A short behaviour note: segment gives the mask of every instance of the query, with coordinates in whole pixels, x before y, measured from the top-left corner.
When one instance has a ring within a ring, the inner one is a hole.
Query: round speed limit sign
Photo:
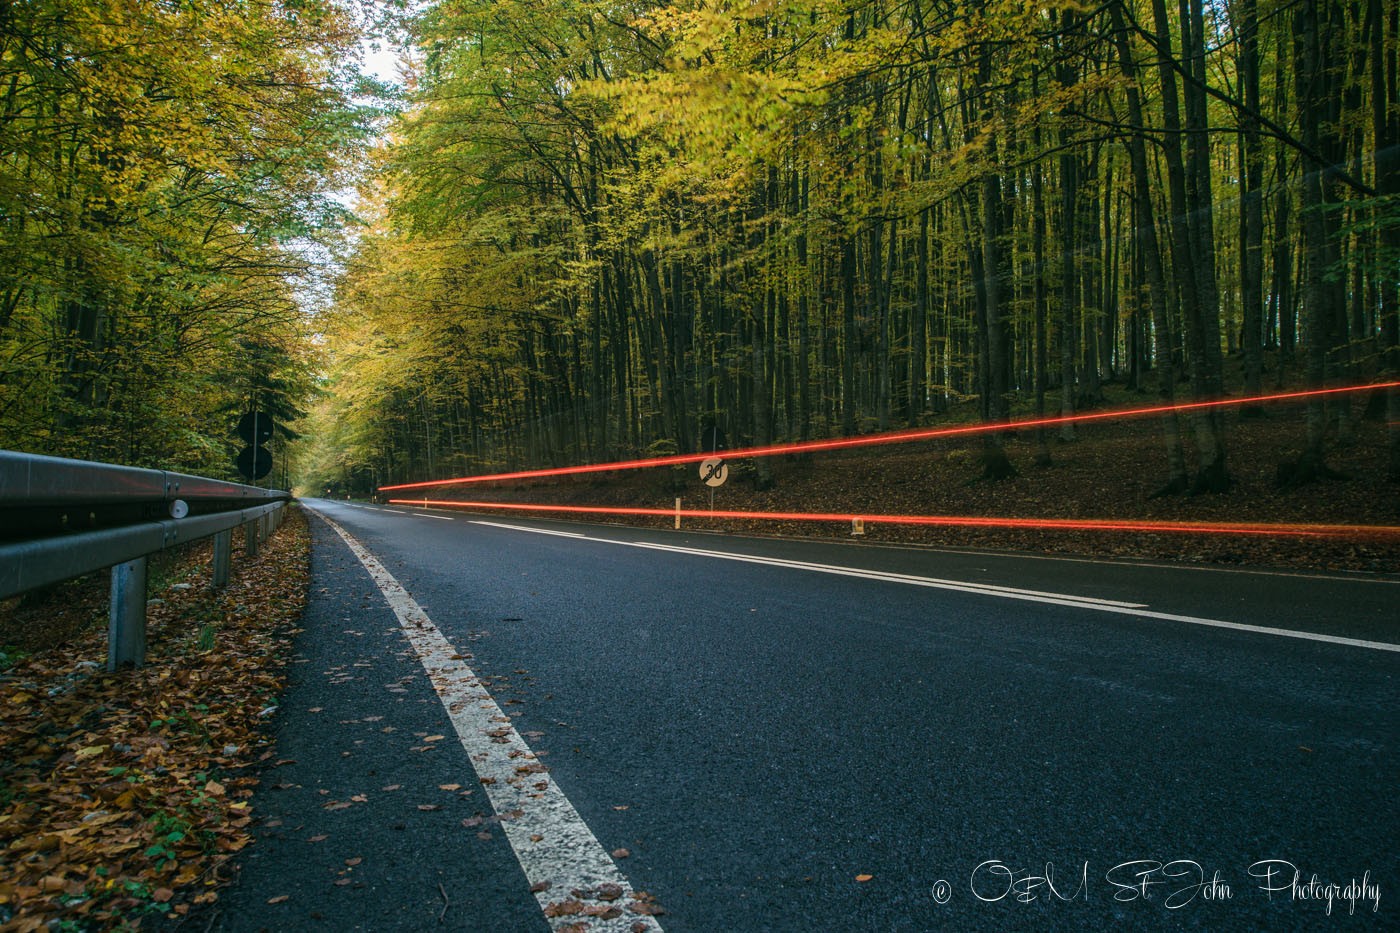
[[[719,487],[725,483],[728,473],[728,467],[722,458],[712,457],[701,461],[699,468],[699,475],[702,482],[711,487]]]

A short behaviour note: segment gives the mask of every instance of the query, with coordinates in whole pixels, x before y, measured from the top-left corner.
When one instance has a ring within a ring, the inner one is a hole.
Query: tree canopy
[[[1363,382],[1395,370],[1400,229],[1396,11],[1378,1],[1111,0],[1103,5],[841,0],[642,4],[586,0],[438,0],[413,22],[417,66],[406,108],[379,151],[379,170],[362,193],[374,216],[348,263],[326,325],[336,388],[319,423],[337,425],[338,480],[356,476],[361,486],[528,465],[600,460],[649,449],[699,450],[704,426],[717,424],[732,441],[755,444],[924,423],[955,403],[976,400],[983,418],[1096,404],[1109,380],[1174,400],[1258,393],[1284,381]],[[1228,436],[1215,412],[1163,418],[1163,491],[1229,489]],[[1316,403],[1299,440],[1298,480],[1324,471],[1326,446],[1350,433],[1352,405]]]
[[[957,406],[994,421],[1016,412],[1070,413],[1099,403],[1109,382],[1172,401],[1393,378],[1400,369],[1400,13],[1380,0],[1111,0],[1107,4],[884,0],[619,3],[614,0],[438,0],[404,14],[411,59],[401,112],[383,120],[361,181],[357,227],[335,247],[339,273],[325,307],[309,318],[301,280],[321,255],[306,245],[346,219],[330,192],[347,183],[371,122],[353,95],[356,16],[331,0],[147,3],[34,0],[0,7],[4,104],[0,136],[0,444],[32,450],[197,468],[226,462],[227,428],[242,407],[311,408],[300,462],[308,483],[372,485],[510,467],[601,461],[652,450],[698,451],[721,432],[735,446],[927,424]],[[1162,417],[1162,492],[1229,490],[1230,433],[1216,410]],[[1347,399],[1312,402],[1286,482],[1326,477],[1328,446],[1350,440],[1359,406]],[[1400,479],[1400,400],[1389,394],[1393,474]],[[991,433],[984,459],[991,478],[1014,470]]]
[[[347,159],[365,137],[366,119],[350,100],[354,75],[349,63],[358,35],[349,12],[329,0],[139,3],[122,0],[17,0],[0,8],[0,446],[53,454],[228,474],[230,434],[240,412],[257,405],[288,418],[300,413],[314,370],[297,289],[310,266],[307,239],[336,225],[343,210],[330,195],[346,182]]]

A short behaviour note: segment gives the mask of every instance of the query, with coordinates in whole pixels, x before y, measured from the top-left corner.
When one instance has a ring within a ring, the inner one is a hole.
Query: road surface
[[[594,930],[817,931],[1400,928],[1400,815],[1400,581],[984,554],[594,526],[311,500],[315,538],[311,602],[277,727],[279,765],[267,771],[255,807],[263,819],[236,886],[222,897],[219,929],[545,930],[587,921]]]

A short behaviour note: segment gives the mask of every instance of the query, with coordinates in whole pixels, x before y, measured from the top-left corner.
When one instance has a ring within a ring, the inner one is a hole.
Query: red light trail
[[[517,480],[697,463],[713,456],[736,459],[842,449],[1054,426],[1139,417],[1177,412],[1191,412],[1238,406],[1333,396],[1379,389],[1400,388],[1398,381],[1358,386],[1308,390],[1211,401],[1189,402],[1128,409],[950,427],[919,429],[828,440],[786,443],[723,451],[682,454],[614,462],[529,470],[382,486],[378,489],[384,492],[438,487],[473,483]]]
[[[952,516],[887,515],[853,512],[839,513],[767,512],[716,510],[682,510],[663,508],[553,505],[422,499],[389,499],[390,504],[447,507],[486,510],[510,510],[575,514],[703,519],[835,522],[848,523],[856,517],[869,523],[929,526],[987,528],[1021,528],[1056,531],[1170,533],[1327,538],[1400,538],[1400,526],[1382,526],[1294,523],[1250,523],[1092,519],[1054,519]]]

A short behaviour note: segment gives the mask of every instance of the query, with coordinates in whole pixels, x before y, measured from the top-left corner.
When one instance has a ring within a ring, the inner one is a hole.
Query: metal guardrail
[[[163,550],[214,536],[213,587],[222,587],[228,580],[234,528],[245,528],[245,553],[256,554],[258,546],[281,522],[290,493],[176,473],[4,451],[0,451],[0,600],[109,567],[112,571],[108,670],[145,663],[146,557]]]

